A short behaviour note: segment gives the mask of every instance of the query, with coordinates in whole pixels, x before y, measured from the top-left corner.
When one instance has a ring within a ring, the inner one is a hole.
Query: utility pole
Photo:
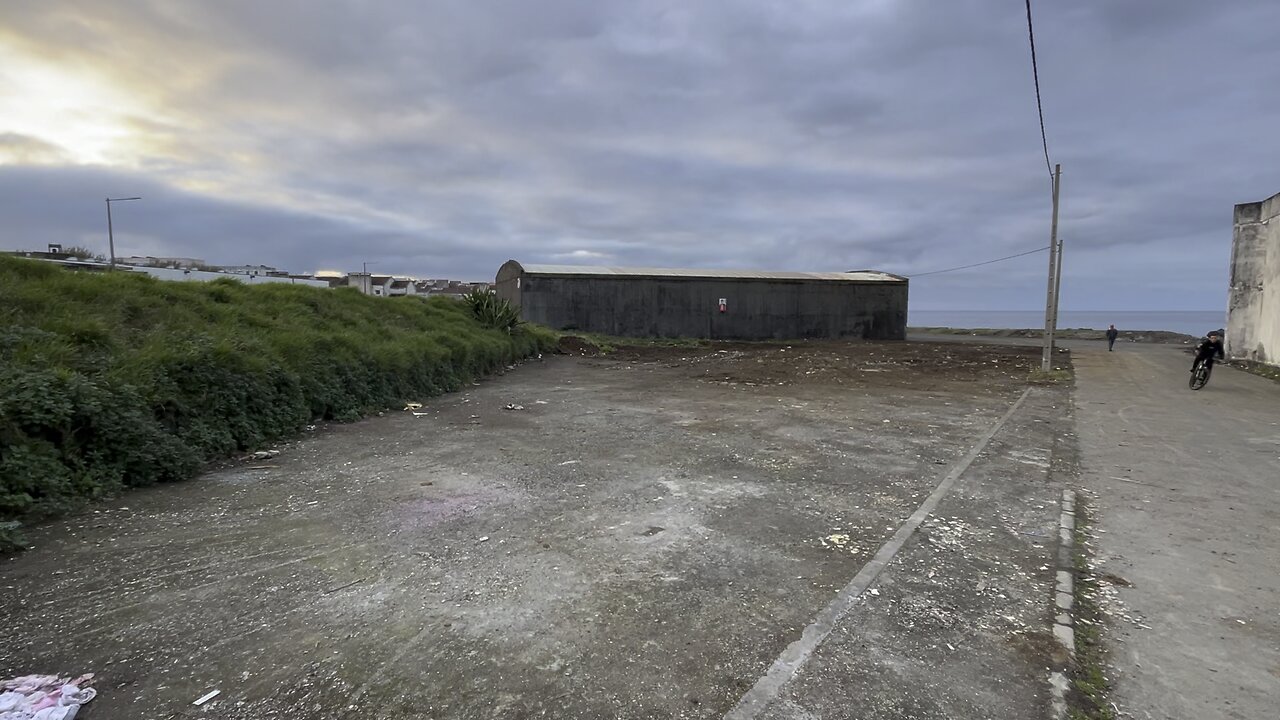
[[[106,198],[107,215],[108,219],[110,263],[109,266],[110,271],[115,269],[116,261],[114,249],[114,244],[111,209],[111,203],[136,200],[141,200],[141,197],[131,197],[127,198]]]
[[[1055,347],[1050,349],[1056,352],[1056,331],[1058,328],[1059,310],[1061,294],[1060,291],[1063,272],[1063,255],[1064,241],[1058,238],[1057,245],[1057,268],[1054,292],[1053,323]]]
[[[1057,296],[1060,283],[1060,247],[1057,237],[1061,167],[1058,163],[1054,171],[1053,183],[1051,235],[1045,318],[1045,328],[1042,352],[1042,371],[1048,372],[1053,369],[1054,335],[1056,328],[1058,300]]]

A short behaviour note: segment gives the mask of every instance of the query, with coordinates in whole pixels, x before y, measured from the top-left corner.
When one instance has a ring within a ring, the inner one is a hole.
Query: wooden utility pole
[[[1052,199],[1052,212],[1051,235],[1045,318],[1045,328],[1042,351],[1042,371],[1047,372],[1053,370],[1054,336],[1056,329],[1058,299],[1058,292],[1060,285],[1060,247],[1057,237],[1061,167],[1058,163],[1054,171]]]

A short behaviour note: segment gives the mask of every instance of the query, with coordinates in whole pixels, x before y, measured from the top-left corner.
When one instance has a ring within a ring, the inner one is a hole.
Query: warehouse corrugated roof
[[[750,270],[686,269],[642,267],[625,267],[525,264],[520,265],[525,273],[555,275],[606,276],[684,277],[691,278],[805,280],[821,280],[867,282],[899,282],[906,280],[902,277],[878,271],[818,272],[754,271]]]

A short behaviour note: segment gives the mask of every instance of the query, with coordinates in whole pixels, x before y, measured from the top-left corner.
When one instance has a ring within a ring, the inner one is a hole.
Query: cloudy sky
[[[106,250],[104,196],[144,196],[115,210],[117,253],[194,256],[219,264],[264,263],[298,271],[360,267],[424,277],[490,278],[503,261],[810,270],[880,269],[912,276],[1047,245],[1051,189],[1040,142],[1022,1],[1014,0],[345,0],[190,0],[6,0],[0,4],[0,249],[39,249],[51,241]],[[1233,205],[1280,193],[1280,3],[1273,0],[1041,0],[1033,5],[1050,156],[1064,167],[1061,231],[1067,245],[1064,307],[1078,310],[1224,308]],[[971,270],[921,277],[911,285],[914,308],[1035,309],[1043,305],[1045,254]]]

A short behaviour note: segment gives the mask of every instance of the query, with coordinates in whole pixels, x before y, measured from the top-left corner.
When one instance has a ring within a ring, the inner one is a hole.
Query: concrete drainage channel
[[[1073,614],[1074,604],[1074,538],[1076,523],[1076,496],[1073,490],[1063,489],[1059,522],[1059,544],[1057,562],[1055,597],[1056,616],[1053,626],[1053,635],[1066,649],[1070,664],[1074,663],[1076,650]],[[1067,692],[1070,686],[1069,679],[1064,671],[1056,670],[1050,674],[1052,717],[1058,720],[1066,718],[1068,714]]]

